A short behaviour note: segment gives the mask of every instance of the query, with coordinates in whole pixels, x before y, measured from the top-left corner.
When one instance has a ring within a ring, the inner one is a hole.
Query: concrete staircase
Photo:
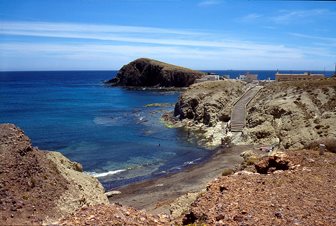
[[[256,86],[252,88],[251,88],[243,94],[233,107],[231,114],[231,132],[242,132],[242,131],[245,126],[245,122],[247,113],[246,111],[246,107],[248,104],[255,96],[259,91],[259,90],[263,88],[262,86]]]

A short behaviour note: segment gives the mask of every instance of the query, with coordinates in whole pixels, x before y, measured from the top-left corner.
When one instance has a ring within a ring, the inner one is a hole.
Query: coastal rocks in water
[[[35,224],[50,223],[74,211],[85,204],[109,203],[100,184],[95,178],[81,173],[82,169],[80,165],[72,162],[59,153],[55,152],[44,152],[32,146],[28,137],[24,135],[23,131],[11,124],[0,124],[0,207],[1,215],[0,224],[5,225],[30,225]]]
[[[201,72],[178,66],[165,63],[151,59],[145,58],[140,58],[125,65],[120,69],[116,77],[105,83],[113,86],[135,86],[158,87],[187,87],[195,82],[196,79],[202,78],[205,74]]]
[[[217,146],[221,144],[221,139],[226,135],[227,129],[227,124],[230,119],[230,115],[231,109],[236,100],[243,94],[245,87],[243,82],[232,80],[221,80],[217,81],[208,81],[194,84],[181,94],[178,101],[175,106],[174,115],[184,126],[187,129],[201,142],[201,145],[210,146]]]
[[[278,82],[270,84],[260,91],[255,99],[250,103],[248,107],[247,124],[243,131],[243,139],[246,143],[269,144],[278,144],[278,148],[293,149],[299,149],[305,147],[312,141],[324,139],[327,140],[336,137],[336,80],[332,79],[327,79],[323,80],[309,81]]]
[[[234,103],[242,94],[244,90],[244,86],[242,82],[237,81],[233,80],[221,80],[219,81],[211,81],[199,83],[195,84],[188,88],[185,92],[181,94],[178,101],[175,106],[174,115],[179,117],[181,120],[186,119],[190,119],[197,122],[202,123],[208,126],[214,126],[219,121],[229,122],[231,109]]]

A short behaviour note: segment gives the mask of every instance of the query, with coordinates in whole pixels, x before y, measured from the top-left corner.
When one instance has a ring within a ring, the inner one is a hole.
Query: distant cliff
[[[116,77],[105,83],[113,86],[135,86],[158,87],[187,87],[195,82],[195,80],[204,76],[205,73],[178,66],[165,63],[151,59],[144,58],[140,58],[125,65],[120,69]]]

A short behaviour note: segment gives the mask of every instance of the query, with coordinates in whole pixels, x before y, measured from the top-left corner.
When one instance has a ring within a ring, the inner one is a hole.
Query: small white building
[[[254,81],[257,81],[258,79],[258,75],[256,74],[250,74],[248,71],[247,73],[243,75],[239,75],[238,79],[246,82],[250,83]]]
[[[206,75],[200,79],[196,79],[195,83],[196,81],[196,83],[200,82],[209,81],[214,81],[219,80],[219,76],[220,75],[216,74],[211,73],[211,74]]]

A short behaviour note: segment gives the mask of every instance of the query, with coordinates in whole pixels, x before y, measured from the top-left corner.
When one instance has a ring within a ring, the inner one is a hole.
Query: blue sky
[[[119,69],[122,65],[140,57],[147,57],[196,69],[219,69],[322,70],[333,70],[336,59],[336,2],[306,1],[234,1],[209,0],[0,0],[0,70],[108,70]]]

